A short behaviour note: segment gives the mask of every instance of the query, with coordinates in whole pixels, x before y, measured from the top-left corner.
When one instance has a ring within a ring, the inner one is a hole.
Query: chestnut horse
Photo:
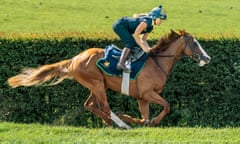
[[[65,60],[52,64],[42,66],[38,68],[29,68],[25,69],[19,74],[8,79],[8,83],[12,87],[40,85],[48,81],[52,80],[49,85],[54,85],[59,83],[66,78],[73,78],[83,86],[90,90],[90,94],[84,105],[86,109],[90,111],[102,119],[107,126],[112,126],[112,120],[117,123],[120,127],[127,128],[131,128],[121,120],[126,122],[152,126],[159,124],[164,117],[170,110],[170,104],[162,97],[159,94],[163,89],[169,74],[177,61],[186,56],[190,57],[195,61],[199,62],[199,66],[202,66],[210,62],[210,58],[195,38],[190,34],[182,30],[176,32],[171,29],[171,32],[163,37],[153,46],[151,51],[141,72],[135,80],[130,80],[129,95],[137,99],[141,115],[141,118],[134,118],[125,114],[121,114],[115,115],[111,110],[107,100],[106,89],[110,89],[121,93],[121,77],[105,75],[96,65],[96,61],[100,58],[104,56],[104,49],[100,48],[91,48],[84,51],[71,59]],[[149,103],[154,103],[163,106],[163,110],[154,118],[150,122],[149,117]],[[121,124],[122,121],[124,124]]]

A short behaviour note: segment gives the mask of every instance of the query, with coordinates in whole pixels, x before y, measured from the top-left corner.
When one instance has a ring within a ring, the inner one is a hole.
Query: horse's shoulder
[[[88,48],[90,49],[86,49],[83,53],[87,53],[89,56],[96,55],[103,55],[104,53],[104,49],[102,48]]]
[[[94,53],[98,52],[102,52],[100,53],[104,52],[104,48],[90,48],[86,50],[90,52],[96,52]]]

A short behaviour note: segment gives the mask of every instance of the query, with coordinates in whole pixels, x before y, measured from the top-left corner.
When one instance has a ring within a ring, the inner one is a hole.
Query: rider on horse
[[[167,16],[165,12],[163,12],[163,9],[161,5],[158,7],[156,7],[152,9],[150,13],[146,14],[142,14],[137,17],[123,17],[117,20],[113,25],[113,29],[115,32],[125,44],[125,48],[124,48],[120,57],[120,59],[117,65],[117,68],[122,70],[127,71],[127,69],[125,65],[125,62],[132,48],[139,46],[143,49],[144,52],[149,53],[151,48],[149,46],[146,40],[147,40],[148,34],[153,30],[153,26],[156,25],[160,25],[162,22],[162,20],[166,20]],[[142,35],[141,37],[139,36]]]

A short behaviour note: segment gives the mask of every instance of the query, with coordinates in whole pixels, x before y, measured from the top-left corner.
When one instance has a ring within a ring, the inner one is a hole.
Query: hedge
[[[9,88],[6,82],[8,77],[15,75],[24,67],[37,67],[44,64],[48,64],[73,57],[83,50],[92,47],[104,47],[109,44],[113,43],[121,47],[122,43],[118,40],[114,39],[94,39],[74,38],[68,37],[63,39],[25,38],[19,38],[15,39],[7,38],[0,38],[0,60],[1,64],[0,71],[0,80],[1,84],[0,97],[0,121],[7,121],[29,123],[38,123],[60,125],[67,125],[91,127],[103,127],[104,125],[102,121],[94,115],[84,109],[83,104],[89,95],[89,91],[73,80],[66,80],[57,86],[43,87],[22,87],[14,89]],[[202,46],[212,58],[212,62],[204,67],[198,67],[197,64],[190,59],[184,59],[177,63],[173,73],[169,77],[168,81],[161,95],[171,104],[171,111],[160,124],[159,126],[194,126],[213,127],[240,126],[240,85],[240,39],[235,38],[231,39],[223,39],[212,40],[202,39],[199,40]],[[136,117],[140,117],[137,103],[134,98],[127,96],[108,90],[108,100],[113,111],[121,111]],[[161,106],[151,104],[151,117],[155,116],[162,110]],[[156,40],[151,40],[150,44],[156,43]]]

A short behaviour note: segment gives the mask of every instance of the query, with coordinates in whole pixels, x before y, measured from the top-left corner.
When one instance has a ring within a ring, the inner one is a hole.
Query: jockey
[[[147,38],[149,34],[153,29],[153,26],[158,25],[160,25],[163,21],[167,19],[167,16],[163,9],[161,5],[158,7],[156,7],[152,9],[150,13],[144,14],[140,14],[136,16],[136,15],[132,17],[123,17],[119,19],[113,24],[113,28],[114,32],[118,35],[123,42],[124,42],[125,46],[123,50],[119,61],[116,67],[120,70],[121,69],[125,71],[127,71],[127,69],[125,65],[125,62],[132,48],[139,46],[143,49],[144,52],[149,53],[151,48],[149,46],[147,42]]]

